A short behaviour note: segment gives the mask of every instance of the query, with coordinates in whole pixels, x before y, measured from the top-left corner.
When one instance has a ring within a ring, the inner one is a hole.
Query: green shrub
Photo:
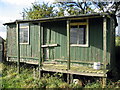
[[[92,82],[94,83],[89,83],[84,87],[87,88],[102,88],[101,84],[98,82]]]
[[[117,36],[116,39],[116,46],[120,46],[120,36]]]
[[[70,83],[70,88],[82,88],[82,86],[81,85],[72,83],[71,85]]]

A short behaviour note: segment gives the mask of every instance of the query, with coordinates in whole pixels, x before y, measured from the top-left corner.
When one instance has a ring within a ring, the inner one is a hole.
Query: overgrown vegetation
[[[116,36],[116,46],[120,46],[120,36]]]
[[[26,67],[26,65],[23,65],[21,68],[21,72],[18,76],[17,71],[17,69],[15,64],[10,65],[6,64],[4,64],[0,63],[0,69],[2,72],[2,76],[0,77],[0,81],[2,82],[0,82],[2,86],[0,88],[83,88],[80,84],[76,84],[72,83],[73,84],[68,84],[63,80],[62,75],[63,74],[57,74],[59,73],[51,75],[47,74],[43,74],[43,76],[40,80],[38,77],[38,73],[37,71],[35,75],[33,67]],[[99,81],[91,83],[88,83],[83,87],[88,88],[100,88],[102,87]],[[106,87],[111,88],[115,87],[118,88],[119,88],[119,84],[120,84],[118,81],[117,84],[115,83],[110,82],[108,86]]]
[[[62,80],[61,75],[63,74],[57,74],[51,75],[47,74],[43,75],[44,76],[40,79],[36,77],[38,77],[38,73],[37,72],[35,76],[34,74],[34,70],[33,67],[26,68],[26,66],[25,65],[21,67],[21,72],[18,76],[17,71],[17,69],[15,63],[14,65],[12,64],[13,65],[2,64],[1,62],[0,67],[1,69],[2,67],[2,77],[0,79],[2,82],[2,88],[72,88],[72,87],[76,88],[81,87],[81,86],[73,84],[70,84],[70,85],[66,83],[66,82]]]

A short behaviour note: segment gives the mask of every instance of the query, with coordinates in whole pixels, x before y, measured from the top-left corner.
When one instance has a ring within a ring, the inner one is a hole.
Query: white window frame
[[[88,21],[89,22],[87,18],[86,21],[86,22],[81,22],[77,23],[79,22],[75,23],[70,23],[70,26],[81,25],[86,25],[86,36],[85,34],[86,38],[86,44],[70,44],[70,46],[74,46],[83,47],[88,47],[89,45],[89,25]]]
[[[20,29],[27,28],[28,32],[28,42],[26,43],[21,43],[20,41],[20,44],[29,44],[29,22],[27,26],[20,26],[19,24],[19,32],[20,34]],[[21,22],[20,24],[22,24]],[[23,24],[24,24],[24,23],[23,22]],[[19,36],[20,38],[20,35]]]

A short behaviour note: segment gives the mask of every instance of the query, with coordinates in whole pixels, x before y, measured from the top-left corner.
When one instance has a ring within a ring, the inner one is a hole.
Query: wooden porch
[[[106,69],[105,71],[103,67],[100,67],[102,68],[98,70],[94,69],[93,70],[93,65],[91,66],[92,65],[88,66],[76,64],[73,64],[69,67],[72,69],[68,70],[67,67],[67,63],[53,62],[45,62],[43,63],[42,64],[40,70],[41,71],[42,71],[57,72],[69,74],[74,75],[72,74],[86,76],[99,77],[103,77],[101,78],[107,77],[107,72],[110,71]],[[20,62],[34,65],[39,65],[39,62],[36,60],[32,61],[34,60],[23,60],[25,59],[22,60],[21,58]],[[10,60],[9,58],[10,63],[11,62],[17,62],[17,60],[15,59]]]

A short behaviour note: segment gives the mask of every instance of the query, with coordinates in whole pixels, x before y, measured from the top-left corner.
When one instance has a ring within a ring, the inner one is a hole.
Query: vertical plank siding
[[[31,52],[30,50],[31,54],[31,55],[28,56],[31,57],[38,58],[39,56],[39,52],[38,54],[39,50],[38,46],[39,38],[39,25],[38,24],[30,23],[30,33],[31,37],[30,35],[30,41],[29,48],[31,48]]]
[[[102,54],[103,54],[102,49],[103,51],[102,42],[103,38],[102,37],[102,32],[103,34],[102,29],[102,19],[90,19],[89,22],[89,46],[87,47],[72,47],[71,45],[71,52],[72,50],[71,55],[72,55],[71,58],[72,60],[83,61],[95,62],[96,61],[102,62],[103,59]]]
[[[0,35],[0,62],[2,62],[3,61],[5,57],[4,56],[4,50],[5,52],[4,47],[4,40]]]
[[[59,21],[45,22],[41,23],[41,44],[43,45],[54,44],[58,44],[58,46],[52,47],[50,47],[42,48],[42,56],[46,57],[47,53],[49,54],[48,60],[67,60],[67,29],[66,22],[65,20],[63,21]],[[94,62],[103,62],[103,36],[102,38],[103,32],[103,23],[102,25],[103,19],[101,18],[97,18],[95,19],[89,19],[89,46],[87,47],[80,47],[70,46],[70,56],[71,54],[70,60],[73,61]],[[38,50],[39,50],[38,46],[39,40],[39,25],[34,23],[30,23],[29,33],[30,37],[29,40],[30,40],[29,44],[21,44],[20,47],[20,53],[21,57],[32,58],[34,59],[32,60],[38,60],[39,55]],[[7,55],[8,57],[13,56],[17,56],[16,53],[16,26],[14,25],[10,25],[8,29],[7,41],[8,41],[7,47],[8,50]],[[110,47],[111,40],[110,37],[110,26],[108,26],[107,29],[107,60],[110,61],[110,52],[111,54]],[[47,50],[48,50],[48,52],[44,52]]]
[[[60,21],[62,22],[57,23],[59,22],[53,22],[43,23],[44,33],[44,45],[51,44],[58,44],[58,46],[57,47],[53,47],[45,48],[43,49],[48,49],[49,51],[49,56],[51,56],[47,59],[63,59],[63,61],[65,57],[66,59],[66,45],[67,41],[66,34],[67,33],[66,30],[66,25],[65,27],[66,23],[65,21]]]
[[[7,39],[7,56],[17,56],[17,52],[16,39],[16,25],[12,25],[8,26]]]

